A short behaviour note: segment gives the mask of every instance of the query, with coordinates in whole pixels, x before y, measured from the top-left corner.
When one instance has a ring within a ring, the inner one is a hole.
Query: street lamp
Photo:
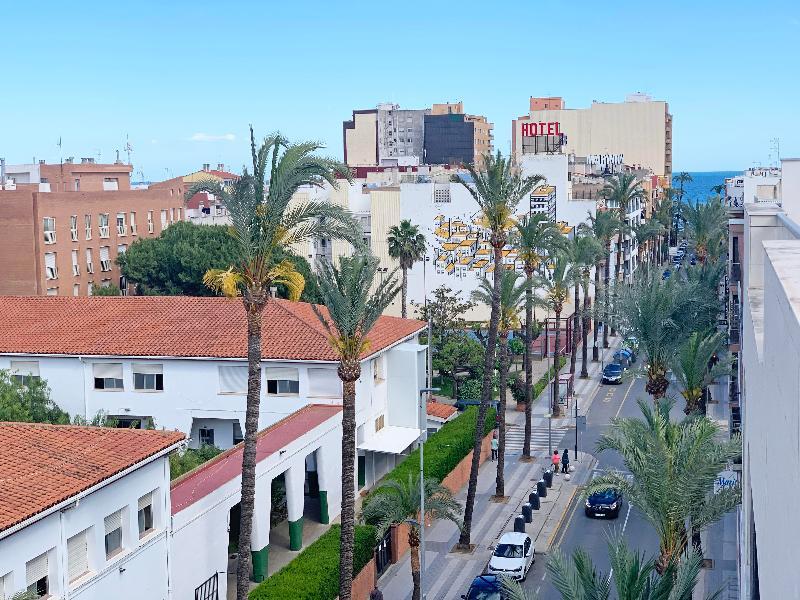
[[[428,387],[419,390],[420,409],[419,413],[421,422],[419,445],[420,455],[419,466],[420,488],[420,579],[421,599],[425,599],[424,577],[425,565],[425,498],[424,475],[424,443],[427,438],[427,407],[424,395],[440,391],[440,388]],[[429,353],[430,351],[430,339],[429,341]]]

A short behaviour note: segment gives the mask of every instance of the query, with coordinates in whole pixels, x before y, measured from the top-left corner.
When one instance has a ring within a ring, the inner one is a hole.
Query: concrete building
[[[99,165],[84,159],[85,163],[56,165],[37,164],[41,182],[15,184],[7,183],[0,192],[0,228],[5,233],[0,239],[0,255],[5,257],[6,275],[0,281],[0,295],[89,295],[93,284],[100,286],[117,285],[125,292],[127,285],[120,275],[116,259],[135,240],[159,235],[169,224],[183,219],[183,189],[179,186],[148,190],[130,190],[130,165]]]
[[[524,154],[536,153],[563,152],[585,157],[590,156],[623,155],[625,165],[650,169],[655,175],[671,177],[672,169],[672,116],[665,101],[653,101],[648,95],[632,94],[623,103],[607,103],[595,102],[587,109],[566,109],[562,98],[530,98],[529,113],[512,120],[512,147],[514,155],[519,159]]]
[[[433,104],[431,111],[431,115],[463,115],[465,123],[472,123],[473,145],[473,158],[461,162],[473,162],[479,165],[484,154],[493,154],[493,124],[489,122],[485,116],[464,114],[463,102],[453,103]],[[438,162],[432,158],[428,158],[426,154],[426,164],[449,164],[449,161]],[[428,138],[427,121],[426,124],[426,145],[428,142]],[[436,137],[432,132],[431,136],[434,141]]]
[[[220,199],[213,194],[205,192],[200,192],[185,200],[185,218],[194,224],[209,225],[229,225],[231,221],[227,209]],[[150,184],[147,189],[180,189],[182,196],[193,184],[207,180],[211,180],[225,187],[233,185],[239,176],[226,170],[224,164],[219,163],[216,169],[212,169],[210,163],[204,163],[202,169],[188,174],[160,182]]]
[[[10,598],[19,591],[30,590],[42,598],[77,599],[161,600],[170,597],[172,566],[168,558],[172,535],[169,454],[178,448],[184,436],[177,432],[17,423],[0,423],[0,479],[3,483],[3,492],[0,496],[0,598]]]

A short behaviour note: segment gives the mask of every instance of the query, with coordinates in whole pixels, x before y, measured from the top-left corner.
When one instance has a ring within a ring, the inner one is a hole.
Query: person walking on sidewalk
[[[552,466],[553,474],[558,474],[559,470],[560,458],[559,452],[556,448],[552,456]]]
[[[491,440],[491,460],[493,461],[497,459],[498,455],[499,441],[497,437],[497,432],[495,432]]]
[[[568,449],[564,449],[564,451],[561,460],[561,473],[569,473],[569,464],[570,460],[569,458]]]

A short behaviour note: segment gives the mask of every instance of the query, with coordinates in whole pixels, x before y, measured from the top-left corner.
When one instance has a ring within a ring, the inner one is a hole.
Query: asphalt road
[[[653,529],[626,500],[617,520],[590,519],[585,516],[583,508],[584,499],[576,494],[553,543],[568,555],[576,548],[581,547],[588,552],[598,570],[608,575],[610,569],[606,539],[609,531],[624,529],[624,536],[630,547],[643,551],[650,556],[658,551],[658,538]],[[639,417],[641,413],[636,402],[637,398],[648,398],[644,388],[645,380],[641,378],[628,380],[617,386],[602,385],[597,389],[587,416],[587,431],[580,434],[578,450],[585,450],[598,457],[595,472],[607,469],[624,470],[623,462],[617,452],[607,451],[600,454],[595,453],[596,441],[608,428],[613,417]],[[561,596],[552,585],[546,572],[547,555],[540,555],[522,586],[537,600],[561,600]],[[569,447],[571,454],[575,443],[575,431],[568,431],[559,443],[558,448]]]

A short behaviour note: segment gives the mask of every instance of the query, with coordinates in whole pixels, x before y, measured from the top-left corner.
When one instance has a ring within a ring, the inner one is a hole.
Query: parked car
[[[585,502],[585,513],[587,517],[599,517],[618,518],[623,500],[621,492],[614,489],[609,489],[602,492],[597,492],[589,496]]]
[[[667,269],[663,272],[662,276],[662,280],[665,280],[669,278],[671,274],[671,270]]]
[[[696,257],[693,255],[690,259],[690,264],[691,266],[695,266],[696,264]]]
[[[627,336],[623,341],[623,347],[632,350],[634,354],[638,354],[639,348],[639,344],[638,339],[634,336]]]
[[[498,576],[490,574],[483,574],[474,578],[467,593],[460,596],[465,600],[505,600],[505,595],[502,590],[501,580]]]
[[[623,348],[615,352],[613,356],[614,362],[620,365],[624,368],[628,368],[634,361],[633,360],[632,353],[627,349]]]
[[[631,363],[635,363],[637,359],[637,353],[635,349],[631,346],[630,346],[626,343],[624,343],[622,349],[628,353],[630,358],[629,359]]]
[[[622,382],[622,376],[623,368],[620,364],[614,363],[610,363],[604,367],[602,374],[602,383],[618,384]]]
[[[508,577],[519,581],[524,580],[530,567],[534,561],[534,546],[531,538],[528,534],[513,532],[508,532],[502,535],[494,551],[487,568],[489,574]]]

